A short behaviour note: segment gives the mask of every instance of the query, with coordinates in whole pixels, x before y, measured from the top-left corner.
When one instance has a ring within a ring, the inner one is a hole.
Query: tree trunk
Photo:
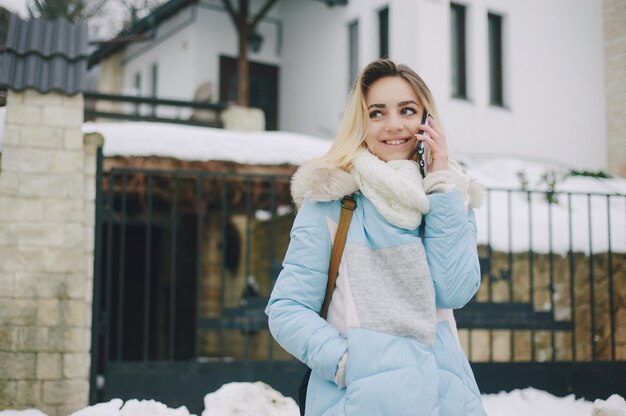
[[[240,0],[239,20],[238,24],[239,30],[239,49],[238,66],[237,89],[237,104],[241,106],[249,106],[249,64],[247,55],[248,53],[248,40],[250,28],[248,21],[248,0]]]

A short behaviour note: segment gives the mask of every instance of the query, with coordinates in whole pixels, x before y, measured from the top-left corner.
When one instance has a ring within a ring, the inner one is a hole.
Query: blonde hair
[[[421,77],[406,65],[398,65],[387,59],[380,59],[372,62],[364,68],[356,80],[349,94],[339,130],[331,147],[325,155],[318,159],[346,171],[350,170],[357,153],[364,145],[367,133],[367,126],[369,122],[366,100],[368,90],[374,82],[383,77],[394,76],[400,77],[408,81],[417,95],[419,102],[430,114],[434,118],[438,120],[436,106],[430,91]]]

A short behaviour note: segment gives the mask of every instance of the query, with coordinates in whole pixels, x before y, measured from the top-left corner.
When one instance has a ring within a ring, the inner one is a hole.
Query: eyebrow
[[[401,107],[409,104],[413,104],[418,105],[414,100],[405,100],[407,101],[402,101],[398,103],[398,106]],[[366,108],[370,109],[371,107],[380,108],[386,108],[386,105],[384,104],[372,104]]]

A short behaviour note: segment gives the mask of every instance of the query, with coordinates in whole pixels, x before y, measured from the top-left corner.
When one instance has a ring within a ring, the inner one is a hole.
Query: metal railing
[[[110,119],[136,121],[158,122],[222,128],[221,115],[222,111],[228,106],[224,103],[208,103],[148,97],[99,93],[95,92],[84,92],[85,105],[84,116],[86,121],[98,119]],[[103,102],[113,103],[106,106],[98,105]],[[192,110],[201,111],[194,114]],[[110,109],[104,111],[105,107]]]
[[[465,346],[471,359],[479,361],[626,361],[626,292],[623,288],[626,283],[626,222],[626,195],[618,194],[574,192],[548,194],[544,191],[527,191],[507,189],[489,189],[484,207],[477,211],[479,232],[479,251],[483,275],[482,287],[472,303],[456,313],[459,326],[468,329]],[[488,353],[483,347],[478,354],[474,350],[477,344],[485,345],[484,339],[473,343],[474,330],[489,330],[480,336],[488,338]],[[498,343],[494,343],[494,333],[499,337]],[[521,355],[515,348],[525,350]]]

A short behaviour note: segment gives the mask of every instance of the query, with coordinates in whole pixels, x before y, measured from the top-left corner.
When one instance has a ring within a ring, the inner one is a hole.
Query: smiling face
[[[372,152],[379,158],[384,161],[407,159],[413,155],[416,148],[417,142],[415,135],[419,130],[421,115],[424,110],[420,103],[416,93],[409,82],[400,76],[386,76],[375,81],[368,90],[365,98],[369,119],[367,128],[366,143]]]

